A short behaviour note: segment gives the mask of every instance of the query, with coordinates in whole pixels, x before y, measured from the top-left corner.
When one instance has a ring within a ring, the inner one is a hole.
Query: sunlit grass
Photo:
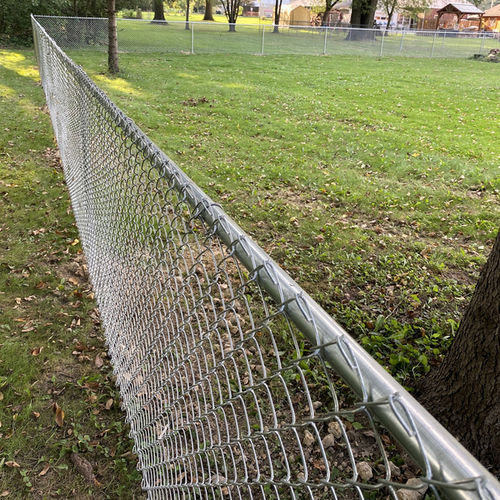
[[[14,71],[20,76],[31,78],[31,79],[36,81],[39,79],[39,75],[36,69],[32,65],[29,60],[27,60],[26,56],[18,52],[2,50],[0,50],[0,65],[10,70]]]

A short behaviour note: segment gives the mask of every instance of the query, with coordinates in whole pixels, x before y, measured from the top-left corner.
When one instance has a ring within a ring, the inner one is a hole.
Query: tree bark
[[[165,21],[164,10],[163,0],[153,0],[153,2],[154,16],[153,21]]]
[[[274,22],[273,33],[279,33],[279,25],[281,13],[282,5],[282,0],[275,0],[274,18]]]
[[[186,5],[185,28],[186,30],[190,30],[189,18],[190,4],[190,0],[188,0],[186,1]]]
[[[214,21],[213,13],[213,9],[212,0],[205,0],[205,11],[204,15],[203,20],[210,21]]]
[[[110,73],[114,74],[119,72],[118,59],[117,32],[117,28],[115,6],[115,0],[108,0],[108,69]]]
[[[430,372],[419,388],[420,400],[428,410],[480,460],[486,465],[500,464],[500,230],[487,262],[482,270],[470,303],[465,311],[454,342],[446,358],[438,368]]]
[[[374,17],[377,4],[377,0],[353,0],[352,4],[351,25],[354,28],[373,28]],[[356,29],[354,30],[350,30],[347,40],[365,40],[374,38],[374,31],[364,31]]]

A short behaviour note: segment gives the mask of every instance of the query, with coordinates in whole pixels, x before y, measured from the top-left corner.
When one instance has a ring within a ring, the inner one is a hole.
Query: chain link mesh
[[[455,58],[471,57],[475,54],[487,54],[489,50],[498,47],[498,34],[489,32],[474,33],[437,31],[366,29],[342,27],[298,26],[279,26],[279,35],[273,33],[274,27],[269,24],[246,25],[238,23],[234,32],[229,32],[227,23],[167,21],[158,22],[118,18],[117,23],[118,48],[123,52],[146,52],[259,54],[274,55],[289,54],[320,55],[348,54],[354,55]],[[102,18],[36,17],[59,46],[65,50],[73,49],[107,51],[107,20]]]
[[[36,46],[42,81],[60,151],[70,195],[117,380],[143,478],[142,485],[152,499],[232,499],[266,498],[315,499],[394,498],[409,478],[420,477],[411,488],[427,486],[436,499],[444,492],[459,498],[493,499],[499,490],[496,481],[252,241],[97,88],[33,18]],[[416,465],[390,435],[396,437],[420,465]],[[66,33],[65,43],[73,37]]]

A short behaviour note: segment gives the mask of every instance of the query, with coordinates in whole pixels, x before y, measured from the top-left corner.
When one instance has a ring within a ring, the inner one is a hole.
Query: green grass
[[[72,54],[126,113],[289,272],[310,293],[403,383],[410,386],[445,354],[499,225],[499,147],[493,123],[497,120],[498,66],[472,61],[440,61],[351,57],[253,57],[233,55],[201,56],[125,54],[121,57],[122,74],[114,79],[106,75],[104,57],[94,54]]]
[[[457,57],[464,58],[471,57],[476,53],[487,53],[489,49],[498,47],[498,40],[491,38],[453,37],[445,33],[435,37],[431,34],[402,33],[393,33],[383,36],[380,31],[373,38],[355,42],[350,41],[350,29],[330,29],[325,33],[325,29],[279,27],[279,34],[272,33],[272,26],[268,24],[246,24],[243,20],[236,28],[236,33],[229,32],[226,22],[206,23],[196,22],[190,25],[192,29],[185,30],[186,24],[181,19],[171,20],[166,24],[155,24],[145,21],[119,19],[117,24],[119,49],[125,52],[174,52],[256,54],[276,55],[283,54],[323,55],[347,54],[361,56],[372,55],[445,58]]]
[[[0,50],[0,231],[2,243],[0,249],[0,495],[9,498],[138,498],[140,494],[140,479],[123,415],[118,406],[118,398],[110,365],[102,353],[106,350],[89,284],[86,277],[76,230],[47,112],[44,108],[44,99],[31,51]],[[69,455],[74,452],[89,460],[102,487],[93,487],[74,467]],[[66,415],[61,427],[56,423],[53,407],[56,402]],[[111,398],[114,402],[109,410],[105,405]]]

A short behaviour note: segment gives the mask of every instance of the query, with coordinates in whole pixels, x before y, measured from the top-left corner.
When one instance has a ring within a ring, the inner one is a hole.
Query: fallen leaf
[[[55,418],[56,424],[60,427],[62,427],[64,423],[64,419],[65,415],[63,410],[61,408],[57,403],[54,403],[53,408],[53,410],[55,414]]]
[[[43,289],[46,285],[46,283],[42,281],[41,281],[34,287],[38,289]]]
[[[74,278],[68,278],[68,282],[75,286],[78,286],[79,284],[79,282]]]
[[[33,411],[32,414],[34,418],[38,419],[40,417],[40,413],[35,411]]]
[[[111,398],[107,400],[105,406],[106,410],[110,410],[112,406],[114,401],[113,400],[112,398]]]
[[[16,468],[20,468],[20,465],[16,462],[12,460],[8,461],[6,461],[5,464],[6,466]]]
[[[42,352],[43,348],[43,346],[32,349],[31,352],[32,356],[37,356]]]
[[[71,243],[71,246],[74,246],[78,244],[79,243],[79,239],[75,238]]]
[[[98,368],[102,367],[104,362],[103,361],[103,360],[98,353],[95,359],[95,366]]]
[[[20,297],[16,297],[15,300],[16,304],[20,304],[22,303],[22,299]]]
[[[7,490],[5,490],[0,493],[0,497],[5,497],[9,495],[11,493]]]
[[[40,472],[38,475],[40,476],[44,476],[48,471],[50,467],[50,465],[48,462]]]
[[[0,392],[0,400],[1,402],[4,398],[4,396],[2,392]]]

